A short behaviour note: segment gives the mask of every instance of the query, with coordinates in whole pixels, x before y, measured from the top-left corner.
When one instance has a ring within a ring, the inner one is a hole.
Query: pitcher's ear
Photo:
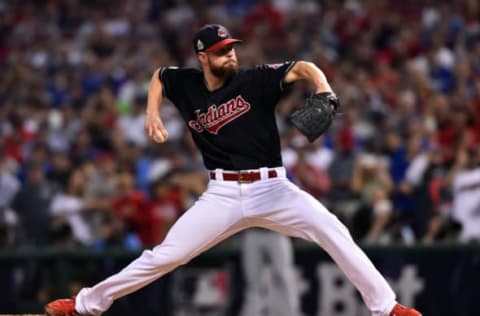
[[[197,55],[198,60],[202,63],[208,62],[207,61],[207,56],[205,52],[198,52]]]

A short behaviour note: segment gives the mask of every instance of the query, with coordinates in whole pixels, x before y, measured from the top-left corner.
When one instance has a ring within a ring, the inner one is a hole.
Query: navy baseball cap
[[[213,52],[219,50],[229,44],[243,42],[238,39],[232,38],[228,30],[224,26],[217,24],[207,24],[200,29],[193,37],[193,42],[194,48],[196,53],[204,51]]]

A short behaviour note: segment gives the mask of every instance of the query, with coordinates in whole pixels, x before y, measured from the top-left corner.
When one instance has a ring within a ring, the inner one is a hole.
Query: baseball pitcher
[[[46,315],[99,315],[106,311],[116,299],[140,289],[239,231],[252,227],[261,227],[290,236],[312,241],[327,251],[340,268],[359,291],[366,305],[373,316],[420,316],[420,312],[397,304],[394,292],[360,248],[355,244],[345,226],[319,202],[287,179],[280,154],[280,140],[274,116],[275,107],[286,86],[300,80],[307,81],[313,89],[314,96],[306,100],[305,107],[291,116],[292,121],[311,142],[329,127],[339,103],[322,71],[311,62],[301,61],[261,65],[253,69],[239,70],[234,46],[241,41],[231,37],[226,28],[220,25],[205,25],[194,35],[193,46],[202,70],[164,66],[154,72],[149,90],[145,128],[149,137],[160,144],[168,141],[168,133],[159,114],[159,109],[165,96],[173,102],[182,116],[202,154],[205,166],[209,171],[210,180],[207,189],[198,200],[172,227],[163,242],[151,250],[147,250],[120,272],[89,288],[83,288],[75,298],[55,300],[45,306]]]

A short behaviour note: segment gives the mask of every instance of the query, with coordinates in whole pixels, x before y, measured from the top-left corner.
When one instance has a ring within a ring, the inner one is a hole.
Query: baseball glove
[[[301,109],[296,111],[289,116],[290,120],[295,127],[298,128],[301,133],[306,136],[309,141],[312,142],[328,130],[336,114],[339,105],[339,101],[335,94],[331,92],[323,92],[312,95],[314,96],[306,98],[304,107]]]

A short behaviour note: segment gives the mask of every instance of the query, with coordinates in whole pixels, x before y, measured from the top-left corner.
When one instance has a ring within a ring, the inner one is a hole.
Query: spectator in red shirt
[[[163,240],[172,224],[176,221],[183,209],[183,201],[181,192],[172,186],[169,181],[159,180],[152,184],[152,200],[148,210],[150,218],[148,229],[147,244],[154,245],[158,244]]]
[[[117,175],[118,195],[113,198],[112,205],[112,211],[123,223],[127,231],[135,233],[139,238],[142,244],[143,245],[147,245],[149,240],[148,235],[148,229],[150,217],[148,210],[148,200],[143,192],[134,188],[134,182],[132,174],[124,172]]]

